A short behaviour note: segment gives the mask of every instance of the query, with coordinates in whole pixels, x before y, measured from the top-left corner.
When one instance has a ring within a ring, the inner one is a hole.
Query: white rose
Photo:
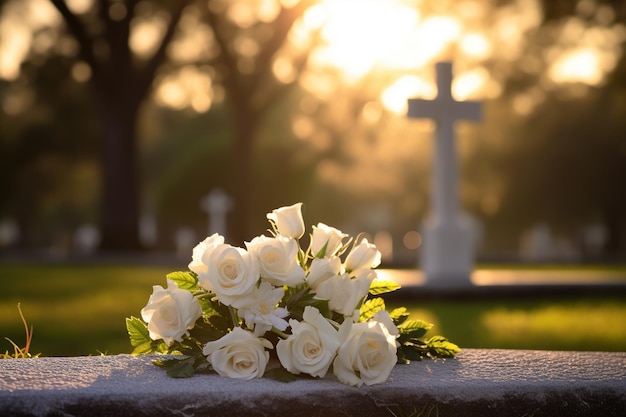
[[[375,268],[380,265],[381,259],[381,254],[374,244],[370,244],[367,239],[363,239],[360,244],[354,247],[346,257],[345,266],[346,271],[351,272],[360,269],[368,269]]]
[[[397,337],[400,333],[398,329],[394,323],[388,311],[386,310],[381,310],[376,312],[371,320],[372,321],[379,323],[387,328],[388,332],[392,335]]]
[[[266,215],[267,218],[275,224],[279,234],[288,237],[299,239],[304,235],[305,229],[301,208],[303,203],[297,203],[291,206],[282,207],[274,210]]]
[[[320,257],[321,251],[325,248],[323,256],[328,257],[335,255],[342,246],[343,245],[342,240],[348,235],[335,228],[328,226],[323,223],[318,223],[318,225],[313,227],[311,243],[311,253],[316,257]]]
[[[327,258],[315,258],[312,260],[306,280],[309,287],[314,290],[322,283],[333,277],[339,275],[341,270],[341,261],[339,257],[334,256]]]
[[[274,238],[267,237],[262,235],[255,238],[250,242],[245,243],[248,250],[257,260],[260,266],[261,277],[272,284],[278,286],[286,285],[290,287],[294,287],[304,282],[305,278],[305,272],[299,264],[297,260],[298,254],[298,246],[295,239],[282,236],[278,236]]]
[[[347,317],[352,316],[358,305],[368,293],[371,283],[376,276],[375,272],[371,270],[363,270],[364,273],[360,274],[355,278],[351,278],[347,273],[333,277],[319,284],[314,291],[316,299],[325,300],[329,300],[329,308],[334,311]]]
[[[224,243],[224,237],[216,233],[215,233],[196,245],[192,251],[192,261],[189,263],[188,268],[195,273],[200,274],[207,271],[207,259],[212,249]]]
[[[289,315],[288,311],[284,308],[278,306],[284,295],[284,291],[282,287],[273,287],[269,282],[262,282],[257,289],[255,288],[251,295],[236,301],[239,316],[245,318],[246,324],[249,329],[254,331],[255,336],[260,336],[274,327],[281,331],[285,331],[289,324],[283,319]]]
[[[148,327],[150,338],[154,340],[163,339],[166,344],[170,346],[173,341],[182,341],[182,337],[189,334],[188,330],[193,328],[198,318],[202,315],[202,311],[198,301],[191,293],[185,290],[179,289],[176,283],[168,279],[168,288],[166,289],[158,285],[153,287],[153,291],[146,306],[141,311],[141,315],[144,321],[148,323]]]
[[[303,321],[289,320],[293,332],[286,340],[279,340],[276,347],[279,360],[285,369],[294,374],[305,373],[315,377],[324,378],[332,362],[336,355],[339,344],[338,332],[320,313],[315,307],[306,306],[303,315]]]
[[[385,382],[388,378],[397,361],[397,351],[396,337],[392,335],[383,323],[372,321],[353,324],[350,320],[345,320],[339,330],[340,342],[341,344],[337,355],[333,363],[333,372],[340,381],[351,386],[371,385]]]
[[[199,276],[199,283],[203,288],[216,294],[219,301],[226,305],[235,306],[237,300],[251,293],[259,279],[260,275],[260,270],[259,265],[255,258],[242,248],[234,247],[230,245],[224,244],[212,249],[207,260],[207,271]]]
[[[211,364],[213,368],[219,375],[240,379],[245,379],[262,378],[269,359],[269,353],[265,349],[271,349],[272,345],[268,340],[255,337],[252,333],[236,326],[232,331],[216,341],[208,342],[203,349],[203,353]]]

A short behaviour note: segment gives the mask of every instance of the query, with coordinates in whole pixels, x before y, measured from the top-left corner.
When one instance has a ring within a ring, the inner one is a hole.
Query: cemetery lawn
[[[131,350],[125,330],[125,318],[131,316],[139,317],[141,308],[146,304],[153,285],[165,285],[165,275],[178,268],[110,265],[46,265],[0,264],[0,352],[13,352],[13,347],[4,337],[12,340],[22,348],[25,342],[24,329],[17,308],[19,302],[27,321],[34,329],[30,353],[45,356],[72,356],[127,353]],[[500,348],[611,351],[626,351],[626,299],[621,294],[609,295],[562,295],[550,297],[465,300],[407,301],[389,303],[388,308],[404,305],[412,312],[412,318],[425,320],[436,325],[428,335],[442,334],[463,348]]]

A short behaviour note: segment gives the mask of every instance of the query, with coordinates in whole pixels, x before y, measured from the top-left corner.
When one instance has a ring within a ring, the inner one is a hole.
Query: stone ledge
[[[540,416],[623,416],[626,409],[626,353],[571,352],[464,349],[456,359],[417,362],[396,366],[387,384],[357,388],[348,387],[330,378],[319,380],[305,379],[284,383],[265,378],[251,381],[238,381],[207,373],[186,379],[170,379],[163,371],[150,363],[150,357],[133,357],[126,355],[95,357],[13,359],[0,361],[0,416],[284,416],[409,416],[415,411],[422,411],[421,416],[505,417]]]

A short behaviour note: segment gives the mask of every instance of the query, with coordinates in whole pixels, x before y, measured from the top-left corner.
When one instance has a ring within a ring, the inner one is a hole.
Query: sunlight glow
[[[597,85],[603,80],[603,72],[599,63],[600,58],[596,52],[587,48],[570,51],[554,62],[550,68],[548,75],[553,80],[557,82],[569,82],[571,83],[580,82],[591,85]]]
[[[279,3],[275,0],[230,0],[226,15],[234,23],[243,28],[248,28],[255,24],[258,21],[269,23],[274,20],[280,11]]]
[[[405,114],[407,110],[407,99],[417,97],[431,99],[435,97],[437,92],[435,84],[425,81],[421,78],[416,76],[403,76],[390,86],[384,90],[381,96],[382,101],[385,108],[390,111],[397,114]]]
[[[300,139],[304,139],[311,136],[314,131],[314,124],[310,117],[304,116],[297,116],[293,118],[292,125],[292,130],[296,136]]]
[[[442,16],[434,16],[424,20],[419,27],[419,37],[421,41],[419,45],[420,46],[419,53],[433,59],[443,52],[450,44],[459,39],[462,29],[460,22],[452,17]],[[450,59],[449,56],[444,58]]]
[[[60,16],[48,0],[21,0],[6,3],[3,7],[0,17],[0,78],[11,80],[18,78],[21,64],[27,55],[33,41],[33,34],[46,27],[59,25]]]
[[[363,76],[376,66],[388,67],[405,65],[406,51],[401,40],[414,38],[419,18],[419,12],[414,8],[403,5],[393,0],[323,0],[309,10],[304,17],[305,24],[311,28],[322,27],[322,39],[327,43],[325,47],[319,49],[312,57],[315,65],[330,65],[341,69],[347,81],[355,80]],[[358,9],[358,15],[354,13]]]
[[[66,0],[67,5],[70,10],[77,14],[81,14],[85,13],[92,7],[94,0]]]
[[[72,67],[71,72],[72,76],[76,81],[80,82],[84,82],[88,81],[91,77],[92,73],[90,66],[86,63],[82,61],[77,61]]]
[[[462,36],[459,42],[459,47],[462,52],[467,56],[476,59],[484,59],[488,58],[492,54],[491,45],[489,41],[484,35],[476,33],[469,33]]]
[[[142,57],[146,57],[154,53],[160,42],[166,27],[166,21],[162,18],[157,18],[147,19],[136,19],[133,21],[131,33],[129,41],[130,46],[134,53]]]
[[[272,69],[273,73],[277,80],[281,82],[286,84],[292,82],[296,79],[296,70],[292,63],[289,59],[285,57],[280,56],[273,62]]]
[[[189,6],[185,11],[183,15],[178,29],[180,34],[172,40],[171,46],[168,50],[168,56],[173,60],[180,63],[185,62],[203,61],[208,60],[218,53],[218,49],[215,45],[214,39],[214,35],[210,27],[202,23],[200,10],[193,6]]]
[[[483,68],[479,68],[474,70],[457,75],[452,85],[452,92],[455,99],[461,101],[479,96],[481,92],[487,92],[490,78],[488,72]]]
[[[189,107],[198,113],[203,113],[209,110],[214,100],[214,96],[212,90],[212,81],[209,75],[192,66],[186,66],[177,73],[165,77],[159,84],[155,93],[155,97],[158,104],[169,107],[181,110]]]
[[[301,75],[298,82],[309,92],[315,97],[323,101],[329,99],[335,92],[335,87],[329,75],[310,71]]]

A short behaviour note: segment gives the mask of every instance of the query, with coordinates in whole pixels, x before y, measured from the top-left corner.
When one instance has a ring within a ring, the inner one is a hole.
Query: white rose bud
[[[322,250],[326,247],[323,256],[328,257],[335,255],[342,246],[342,242],[348,235],[335,228],[328,226],[323,223],[318,223],[318,225],[313,227],[311,243],[311,253],[318,258]]]
[[[141,315],[144,321],[148,323],[148,330],[151,339],[156,340],[162,339],[167,345],[171,345],[173,341],[182,341],[182,337],[189,334],[188,330],[193,328],[198,318],[202,315],[202,311],[197,299],[189,292],[185,290],[179,289],[176,283],[168,279],[168,288],[166,289],[158,285],[153,286],[153,291],[146,306],[141,311]]]
[[[219,301],[226,305],[232,306],[237,300],[242,298],[251,293],[259,279],[260,273],[260,268],[256,259],[243,249],[224,244],[213,248],[207,260],[207,271],[199,275],[199,283],[203,288],[216,294]]]
[[[211,250],[220,245],[224,244],[224,237],[216,233],[215,233],[196,245],[192,251],[192,261],[189,263],[188,268],[195,273],[200,274],[207,271],[207,260]]]
[[[353,324],[350,320],[345,320],[339,330],[340,346],[337,356],[333,363],[333,372],[340,381],[351,386],[371,385],[385,382],[388,378],[397,361],[397,351],[396,337],[392,335],[384,324],[374,321]]]
[[[287,206],[276,209],[266,215],[268,219],[275,223],[279,234],[290,238],[299,239],[304,235],[305,229],[301,208],[302,208],[302,203],[297,203],[291,206]]]
[[[375,268],[381,264],[381,254],[378,250],[375,245],[368,242],[367,239],[363,239],[360,243],[352,249],[346,258],[345,267],[346,271],[349,272],[361,269],[368,269]]]
[[[339,345],[338,332],[320,313],[316,307],[306,306],[303,315],[303,321],[289,320],[293,332],[287,339],[278,341],[276,348],[279,360],[285,369],[294,374],[305,373],[315,377],[324,378],[337,352]]]
[[[262,235],[255,238],[250,242],[245,243],[248,250],[257,260],[260,266],[261,276],[265,280],[276,286],[286,285],[290,287],[294,287],[304,282],[305,278],[305,272],[297,261],[298,247],[295,239],[286,237],[279,235],[274,238],[267,237]]]
[[[341,270],[341,261],[339,257],[334,256],[329,258],[314,258],[311,263],[308,274],[306,278],[308,286],[314,290],[322,283],[333,277],[339,275]]]
[[[239,379],[245,379],[262,378],[269,359],[269,353],[265,349],[271,349],[272,345],[268,340],[256,337],[250,332],[236,326],[232,331],[216,341],[208,342],[203,349],[203,353],[211,364],[213,368],[219,375]]]

